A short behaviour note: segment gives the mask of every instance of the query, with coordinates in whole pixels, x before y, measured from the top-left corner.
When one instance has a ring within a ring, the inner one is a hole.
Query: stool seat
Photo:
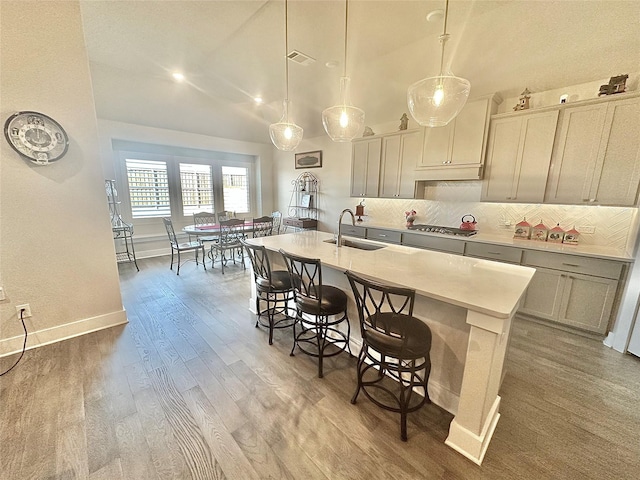
[[[377,315],[375,321],[380,329],[386,331],[385,335],[376,329],[365,329],[363,335],[366,343],[382,354],[405,358],[418,358],[429,354],[431,346],[431,332],[428,326],[421,320],[408,315],[388,312]],[[373,323],[373,319],[368,317],[366,323]],[[400,337],[403,332],[406,338]]]
[[[256,286],[262,290],[267,291],[280,292],[290,290],[292,289],[290,277],[288,271],[275,270],[277,271],[271,271],[271,275],[270,279],[260,277],[256,278]]]
[[[312,297],[298,295],[296,299],[296,306],[305,313],[317,315],[336,315],[346,310],[347,302],[347,296],[345,292],[334,286],[322,285],[322,296],[318,302],[315,289],[313,290]]]

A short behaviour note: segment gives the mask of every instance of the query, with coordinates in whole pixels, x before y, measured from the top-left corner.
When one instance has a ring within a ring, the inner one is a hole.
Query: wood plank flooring
[[[324,379],[318,379],[315,361],[302,353],[290,358],[291,331],[276,331],[273,346],[268,346],[266,330],[254,328],[255,318],[248,310],[251,272],[232,265],[222,275],[219,268],[203,270],[192,262],[184,264],[179,277],[169,270],[167,257],[139,260],[140,273],[129,265],[120,265],[123,297],[130,323],[27,352],[18,368],[0,380],[0,476],[1,480],[46,479],[351,479],[640,479],[640,360],[608,349],[601,342],[518,318],[515,322],[501,395],[501,418],[481,468],[444,445],[452,415],[431,404],[409,416],[409,442],[399,441],[399,417],[376,407],[362,396],[355,406],[348,403],[355,387],[355,360],[343,355],[326,360]],[[9,366],[16,357],[0,359],[0,370]]]

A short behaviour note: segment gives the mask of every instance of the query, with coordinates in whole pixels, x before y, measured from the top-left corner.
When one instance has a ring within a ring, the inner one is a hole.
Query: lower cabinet
[[[524,263],[537,269],[518,312],[601,334],[606,332],[612,313],[622,267],[619,262],[609,262],[605,260],[581,259],[575,260],[575,257],[568,261],[561,262],[570,270],[587,269],[600,264],[599,274],[609,274],[611,278],[543,267],[538,264]],[[565,259],[564,255],[535,253],[535,257],[541,259],[540,263],[546,264]],[[549,262],[545,257],[549,257]]]

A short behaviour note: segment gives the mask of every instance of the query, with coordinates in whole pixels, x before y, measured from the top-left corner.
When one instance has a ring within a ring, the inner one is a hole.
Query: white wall
[[[67,155],[48,167],[35,166],[15,153],[3,139],[0,143],[0,277],[7,296],[0,304],[0,355],[22,348],[22,328],[15,310],[17,304],[30,303],[33,316],[27,322],[30,347],[126,321],[121,299],[101,166],[99,159],[96,117],[78,2],[41,2],[1,1],[0,6],[0,58],[2,103],[0,113],[3,120],[16,111],[29,110],[42,112],[59,121],[67,131],[71,142]]]
[[[197,149],[213,152],[221,152],[248,155],[256,158],[257,195],[256,206],[258,215],[271,213],[274,209],[274,190],[272,158],[273,147],[269,144],[259,144],[170,130],[99,119],[98,126],[100,141],[100,155],[103,165],[104,177],[118,180],[120,185],[125,182],[116,173],[119,160],[118,153],[112,149],[112,139],[173,147]],[[137,256],[141,258],[161,254],[170,253],[165,231],[161,221],[157,218],[157,222],[134,222],[135,230],[134,238]],[[126,212],[122,212],[125,221],[131,221]],[[176,224],[176,231],[185,226]]]

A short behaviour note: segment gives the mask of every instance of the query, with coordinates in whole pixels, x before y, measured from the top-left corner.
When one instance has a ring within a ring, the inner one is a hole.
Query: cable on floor
[[[19,363],[23,356],[25,352],[28,334],[24,320],[24,310],[23,308],[20,312],[20,318],[24,331],[24,335],[25,333],[22,351],[19,357],[13,365],[9,369],[2,373],[0,373],[0,377],[8,373]]]

